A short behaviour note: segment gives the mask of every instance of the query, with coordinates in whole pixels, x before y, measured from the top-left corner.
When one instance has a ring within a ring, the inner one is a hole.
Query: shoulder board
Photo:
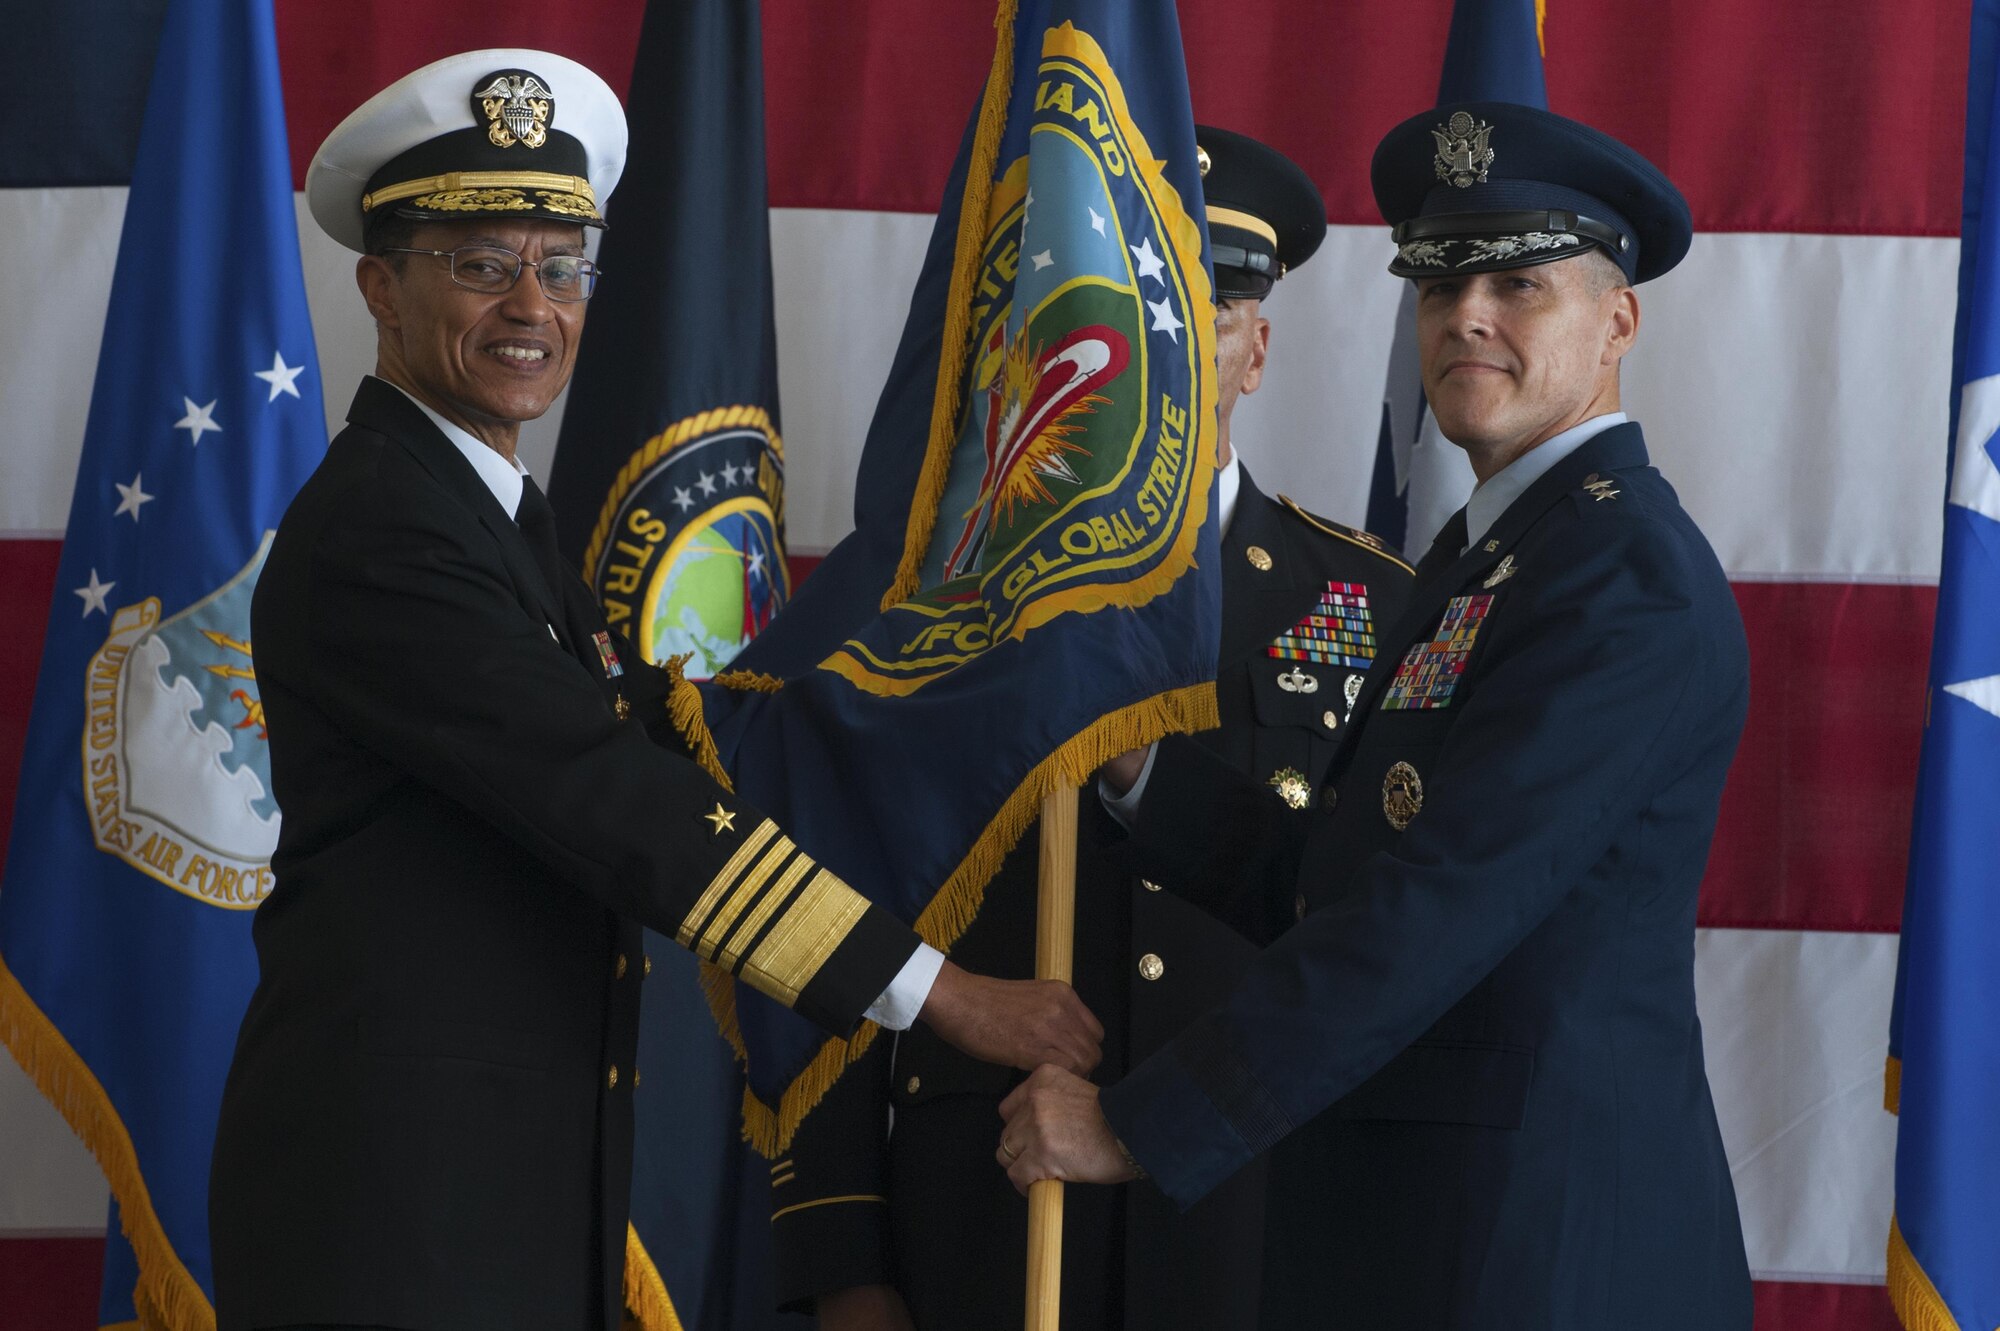
[[[1305,510],[1291,498],[1281,493],[1277,497],[1280,503],[1302,521],[1322,532],[1357,546],[1413,574],[1415,569],[1392,551],[1377,537],[1370,533],[1325,520]]]

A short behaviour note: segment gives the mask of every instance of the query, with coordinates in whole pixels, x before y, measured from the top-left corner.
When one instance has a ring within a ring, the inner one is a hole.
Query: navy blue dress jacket
[[[1540,478],[1462,555],[1450,539],[1422,563],[1406,612],[1386,632],[1327,780],[1337,798],[1307,821],[1289,817],[1261,790],[1187,744],[1162,745],[1127,850],[1144,871],[1269,942],[1231,996],[1101,1096],[1110,1125],[1167,1194],[1185,1207],[1274,1147],[1264,1326],[1660,1331],[1729,1331],[1750,1326],[1750,1289],[1735,1200],[1708,1088],[1692,978],[1696,897],[1748,698],[1747,650],[1736,603],[1715,556],[1628,424],[1598,434]]]

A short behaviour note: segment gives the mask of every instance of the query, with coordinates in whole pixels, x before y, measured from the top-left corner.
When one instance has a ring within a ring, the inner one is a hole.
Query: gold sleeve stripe
[[[696,923],[712,914],[744,869],[761,849],[778,833],[777,825],[767,818],[748,834],[743,842],[700,896],[677,930],[676,938],[682,947],[693,947],[696,936]]]
[[[705,960],[714,960],[724,943],[735,931],[740,920],[783,864],[797,853],[794,843],[787,837],[781,835],[766,854],[751,868],[741,876],[713,915],[702,922],[697,932],[696,951]],[[798,856],[811,864],[810,857]]]
[[[796,1180],[796,1173],[789,1171],[779,1176],[775,1177],[772,1181],[773,1186],[780,1185]]]
[[[789,1205],[774,1212],[771,1218],[774,1222],[782,1216],[795,1212],[827,1205],[847,1203],[869,1203],[888,1204],[887,1196],[857,1194],[828,1197]]]
[[[782,1171],[793,1169],[794,1161],[792,1158],[788,1158],[770,1167],[770,1172],[774,1175]]]
[[[785,910],[766,937],[756,944],[741,973],[753,987],[790,1007],[868,908],[868,902],[831,872],[820,868],[794,903]]]
[[[801,853],[794,857],[781,874],[768,888],[750,911],[746,912],[719,951],[719,955],[709,958],[733,972],[738,969],[743,955],[750,945],[764,933],[767,923],[791,898],[798,883],[817,865],[809,856]]]

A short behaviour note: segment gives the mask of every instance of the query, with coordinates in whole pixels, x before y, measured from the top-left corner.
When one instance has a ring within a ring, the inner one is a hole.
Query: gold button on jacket
[[[1148,981],[1155,981],[1162,977],[1165,969],[1164,962],[1157,954],[1148,953],[1139,958],[1138,969],[1141,976]]]

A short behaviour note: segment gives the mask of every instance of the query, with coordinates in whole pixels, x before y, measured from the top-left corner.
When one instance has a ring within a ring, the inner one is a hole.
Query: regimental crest
[[[272,889],[270,859],[277,843],[279,814],[271,793],[268,747],[249,638],[250,599],[273,537],[269,531],[250,562],[222,587],[166,620],[157,597],[123,607],[113,617],[105,644],[90,658],[83,680],[88,719],[83,740],[83,784],[95,845],[170,888],[211,906],[252,910]]]
[[[535,75],[525,70],[503,70],[490,75],[472,95],[476,111],[485,120],[488,140],[500,148],[508,148],[518,142],[530,149],[542,147],[553,119],[554,93]]]
[[[1445,124],[1431,130],[1438,148],[1434,163],[1437,177],[1453,186],[1463,188],[1487,181],[1488,170],[1497,156],[1489,141],[1493,127],[1463,111],[1454,113]]]
[[[708,679],[720,671],[790,598],[791,586],[783,549],[784,463],[781,441],[763,408],[736,405],[700,413],[679,422],[641,446],[616,473],[581,563],[610,624],[631,639],[650,664],[691,653],[684,669],[688,679]],[[614,655],[603,661],[608,678],[622,672]]]

